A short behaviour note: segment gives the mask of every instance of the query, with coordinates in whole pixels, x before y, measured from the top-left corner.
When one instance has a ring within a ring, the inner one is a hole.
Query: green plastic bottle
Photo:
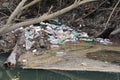
[[[93,41],[93,39],[86,39],[85,42],[88,43],[92,43]]]

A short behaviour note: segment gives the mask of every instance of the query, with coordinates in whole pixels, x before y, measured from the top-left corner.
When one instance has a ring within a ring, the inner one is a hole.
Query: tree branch
[[[21,8],[21,10],[23,10],[37,3],[38,2],[42,1],[43,0],[35,0],[26,5]]]
[[[36,18],[23,22],[11,25],[4,25],[3,28],[0,28],[0,35],[1,35],[8,32],[16,29],[22,26],[22,27],[33,24],[41,22],[48,19],[54,18],[67,12],[81,5],[82,4],[93,1],[96,1],[94,0],[86,0],[79,2],[79,0],[78,1],[79,3],[76,2],[69,6],[63,9],[48,15],[44,15],[37,18]],[[10,28],[10,26],[11,26],[11,27]]]
[[[108,28],[107,27],[110,20],[112,16],[115,11],[115,10],[119,4],[120,2],[120,0],[118,0],[118,1],[110,14],[110,16],[109,16],[104,28],[102,32],[96,35],[96,37],[103,36],[104,32],[105,34]]]
[[[110,33],[112,34],[109,35],[115,35],[119,33],[120,33],[120,28],[117,29]]]
[[[22,8],[24,4],[27,0],[22,0],[19,4],[14,11],[10,16],[7,22],[7,24],[10,24],[12,21],[21,10],[21,8]]]

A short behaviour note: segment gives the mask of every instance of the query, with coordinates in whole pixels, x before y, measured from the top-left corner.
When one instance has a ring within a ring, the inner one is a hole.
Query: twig
[[[8,15],[2,12],[0,12],[0,14],[7,16],[8,16]]]
[[[40,16],[40,2],[39,4],[37,14],[37,16],[36,17]]]
[[[53,6],[51,6],[47,13],[50,14],[52,9],[53,9]]]
[[[10,13],[14,12],[8,7],[6,7],[9,11]]]

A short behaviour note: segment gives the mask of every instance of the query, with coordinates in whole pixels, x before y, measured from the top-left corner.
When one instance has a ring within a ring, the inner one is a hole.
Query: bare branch
[[[120,2],[120,0],[116,3],[116,4],[111,13],[106,23],[105,28],[106,29],[109,22],[115,10],[119,4]]]
[[[119,4],[120,2],[120,0],[118,0],[118,1],[110,14],[110,16],[109,16],[104,28],[104,30],[100,33],[95,36],[98,37],[102,35],[104,35],[102,34],[106,32],[108,28],[107,27],[110,20],[115,10]]]
[[[22,0],[16,8],[9,18],[7,22],[7,24],[10,24],[12,21],[21,10],[21,8],[27,0]]]
[[[51,13],[51,11],[53,8],[53,6],[51,6],[47,13],[49,13],[47,14]]]
[[[120,33],[120,28],[117,29],[110,33],[112,34],[109,35],[115,35],[119,33]]]
[[[63,9],[48,15],[44,15],[37,18],[36,18],[23,22],[11,25],[4,25],[3,28],[0,29],[0,35],[8,32],[16,29],[22,26],[22,27],[33,24],[41,22],[48,19],[54,18],[67,12],[81,5],[82,4],[93,1],[96,1],[94,0],[86,0],[82,1],[78,4],[79,3],[75,4],[73,2],[73,4]],[[10,28],[10,26],[11,26],[11,27]]]
[[[23,10],[37,3],[38,2],[43,1],[41,0],[33,0],[33,1],[21,8]]]

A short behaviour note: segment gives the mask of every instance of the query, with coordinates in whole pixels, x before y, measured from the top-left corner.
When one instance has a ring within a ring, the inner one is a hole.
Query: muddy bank
[[[116,51],[120,52],[120,48],[118,47],[112,47],[112,46],[110,47],[101,45],[97,45],[84,43],[78,43],[76,44],[70,44],[64,45],[59,48],[55,48],[50,50],[44,51],[43,54],[35,55],[34,54],[34,53],[23,54],[19,59],[19,63],[23,66],[21,67],[28,69],[26,68],[35,69],[49,69],[66,70],[79,70],[96,71],[115,72],[119,72],[120,70],[120,66],[109,62],[105,61],[96,60],[88,58],[87,55],[90,53],[92,53],[103,50]],[[58,54],[57,52],[63,52],[62,54]],[[103,58],[104,60],[104,57]]]
[[[99,51],[91,53],[87,53],[87,57],[91,59],[98,60],[105,62],[108,62],[119,65],[120,67],[120,52],[118,51],[116,51],[112,50],[114,51],[110,50],[102,50],[100,51]]]

